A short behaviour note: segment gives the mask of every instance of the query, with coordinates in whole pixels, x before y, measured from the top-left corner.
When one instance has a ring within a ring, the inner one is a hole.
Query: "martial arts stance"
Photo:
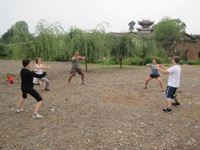
[[[43,71],[43,69],[48,69],[51,67],[49,66],[45,66],[41,64],[41,58],[39,57],[35,59],[37,60],[36,61],[35,70],[34,70],[36,74],[41,75]],[[45,84],[45,89],[46,91],[50,91],[49,86],[49,80],[45,77],[41,78],[38,78],[40,79],[34,78],[34,83],[35,83],[39,82],[36,80],[43,81]]]
[[[168,85],[166,89],[167,108],[162,110],[166,112],[171,112],[171,106],[172,104],[176,106],[181,104],[178,101],[177,94],[176,96],[176,91],[180,85],[180,78],[181,72],[181,68],[179,64],[179,62],[180,58],[178,56],[174,56],[172,62],[175,65],[170,68],[165,67],[164,65],[159,65],[165,69],[165,70],[160,69],[159,66],[156,66],[156,69],[160,71],[161,73],[165,74],[169,74]],[[170,100],[175,99],[175,103],[170,102],[172,101]]]
[[[23,112],[22,106],[24,101],[27,97],[27,94],[29,94],[37,100],[37,102],[34,113],[32,116],[32,118],[36,118],[40,119],[43,117],[37,113],[42,103],[42,99],[43,100],[39,93],[33,88],[34,84],[33,83],[33,77],[41,78],[46,76],[46,72],[40,75],[34,73],[32,70],[32,73],[29,69],[31,65],[30,64],[30,60],[28,59],[24,59],[22,62],[24,69],[23,67],[20,73],[21,79],[21,84],[22,96],[19,102],[18,109],[17,108],[17,113]]]
[[[69,85],[72,78],[72,77],[76,75],[76,71],[80,76],[81,74],[82,80],[82,84],[84,84],[84,74],[81,69],[80,66],[80,62],[81,60],[85,60],[86,59],[85,56],[81,57],[80,55],[79,57],[79,53],[80,52],[76,51],[75,56],[72,57],[72,66],[69,79],[68,80],[68,85]]]
[[[148,82],[154,78],[157,79],[157,80],[160,84],[160,86],[162,90],[163,93],[164,91],[163,84],[159,74],[159,71],[154,68],[157,66],[159,66],[159,64],[157,64],[156,59],[153,59],[152,62],[154,64],[147,64],[147,67],[151,67],[151,72],[152,72],[146,80],[145,83],[145,89],[147,89]]]

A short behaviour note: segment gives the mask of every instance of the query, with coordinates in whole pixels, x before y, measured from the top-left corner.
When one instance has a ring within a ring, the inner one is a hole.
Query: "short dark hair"
[[[173,59],[176,63],[179,63],[180,59],[180,57],[178,56],[174,56]]]
[[[30,60],[29,59],[26,59],[22,60],[22,64],[25,68],[28,64],[29,66]]]
[[[37,64],[39,59],[41,58],[39,57],[37,57],[36,60],[36,64]]]

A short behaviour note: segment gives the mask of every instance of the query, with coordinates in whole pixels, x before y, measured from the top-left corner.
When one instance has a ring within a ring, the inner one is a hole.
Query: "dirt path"
[[[150,73],[150,69],[145,67],[131,66],[122,69],[112,66],[89,65],[89,72],[85,73],[85,85],[81,85],[81,81],[78,75],[72,79],[71,86],[66,85],[71,63],[55,62],[44,62],[42,63],[51,65],[51,70],[47,70],[47,78],[50,80],[51,92],[45,92],[43,87],[37,86],[35,87],[41,94],[44,100],[40,113],[45,117],[41,120],[35,120],[31,118],[32,113],[34,109],[36,101],[29,96],[24,105],[25,112],[18,114],[16,112],[17,104],[21,95],[20,86],[20,78],[19,74],[21,67],[21,61],[7,60],[0,60],[0,80],[1,84],[0,89],[0,149],[4,150],[8,149],[15,150],[62,150],[71,149],[84,150],[89,149],[93,150],[97,149],[128,150],[180,150],[184,149],[189,150],[196,150],[200,149],[200,72],[200,66],[182,66],[181,86],[178,91],[178,95],[181,103],[181,107],[173,107],[173,114],[167,114],[161,111],[166,107],[165,96],[161,91],[158,82],[154,80],[150,81],[148,89],[144,90],[144,81]],[[16,84],[10,85],[5,83],[5,75],[8,71],[15,76]],[[161,75],[165,88],[167,83],[167,75]]]

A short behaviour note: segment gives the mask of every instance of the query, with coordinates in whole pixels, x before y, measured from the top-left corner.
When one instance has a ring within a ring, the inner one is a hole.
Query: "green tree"
[[[185,23],[181,23],[183,22],[179,20],[181,19],[176,19],[174,20],[170,18],[163,18],[158,24],[154,25],[154,37],[157,42],[163,47],[167,50],[168,50],[168,54],[169,56],[173,49],[173,44],[179,42],[180,38],[182,37],[186,26]]]
[[[136,22],[132,21],[128,24],[129,28],[129,31],[132,32],[133,32],[135,24],[135,23]]]
[[[111,43],[112,41],[111,50],[111,57],[112,55],[115,59],[115,62],[120,62],[120,68],[122,68],[122,62],[124,58],[128,56],[129,58],[132,54],[131,53],[133,47],[133,43],[131,38],[128,34],[124,34],[121,36],[111,36]]]

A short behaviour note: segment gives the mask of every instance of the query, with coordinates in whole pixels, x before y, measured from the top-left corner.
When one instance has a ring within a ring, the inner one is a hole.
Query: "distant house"
[[[175,45],[175,51],[177,50],[179,52],[179,56],[182,57],[186,57],[188,61],[195,60],[199,59],[200,57],[200,35],[190,35],[186,33],[185,32],[184,37],[181,38],[181,42]]]

